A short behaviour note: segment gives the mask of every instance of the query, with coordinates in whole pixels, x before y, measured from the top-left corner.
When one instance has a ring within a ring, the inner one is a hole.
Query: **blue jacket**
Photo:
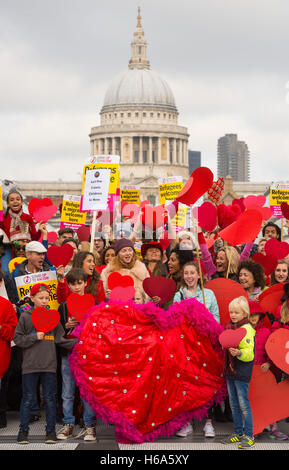
[[[220,323],[220,320],[219,309],[217,301],[215,295],[212,290],[208,289],[204,289],[205,304],[206,308],[211,312],[217,322]],[[179,302],[185,299],[185,294],[183,288],[181,287],[175,294],[173,302]],[[199,302],[204,303],[203,298],[202,290],[198,285],[194,296]]]

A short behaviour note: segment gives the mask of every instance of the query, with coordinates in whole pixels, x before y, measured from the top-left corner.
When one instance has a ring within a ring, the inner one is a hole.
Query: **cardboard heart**
[[[248,300],[248,296],[246,292],[240,284],[230,279],[224,278],[217,278],[219,279],[214,279],[208,282],[205,287],[213,291],[216,297],[219,308],[220,318],[220,323],[225,326],[230,322],[229,303],[235,298],[241,296],[245,296]]]
[[[219,177],[217,181],[213,181],[212,185],[211,186],[208,190],[207,192],[208,194],[208,199],[215,204],[218,204],[222,196],[224,190],[224,186],[225,182],[223,177]]]
[[[209,232],[210,232],[216,227],[217,223],[217,209],[212,203],[208,202],[204,202],[200,207],[196,208],[197,210],[197,216],[198,222],[200,227]]]
[[[287,374],[289,374],[289,330],[285,328],[279,328],[270,335],[266,342],[265,349],[269,357],[274,363],[277,367]]]
[[[117,287],[124,287],[122,288],[129,287],[133,287],[134,285],[134,281],[132,277],[128,275],[124,275],[124,276],[117,272],[112,272],[114,273],[109,274],[107,281],[108,287],[111,291],[112,290]]]
[[[232,205],[238,205],[240,209],[241,212],[244,212],[246,208],[244,204],[244,197],[242,197],[238,199],[234,199],[232,202]]]
[[[119,301],[125,302],[132,299],[134,296],[135,292],[135,288],[131,286],[123,287],[119,286],[113,288],[110,294],[110,300]]]
[[[259,302],[264,311],[276,315],[276,312],[278,307],[281,303],[281,298],[283,297],[284,293],[284,283],[279,283],[270,287],[260,294],[259,298]]]
[[[220,204],[217,209],[218,217],[218,224],[220,229],[223,229],[230,225],[237,220],[241,213],[241,209],[240,209],[239,205],[231,205]]]
[[[179,193],[176,199],[177,201],[189,206],[194,204],[202,195],[204,195],[211,186],[213,181],[213,174],[209,168],[205,167],[200,167],[194,170],[188,180]]]
[[[91,228],[90,226],[86,226],[82,225],[77,231],[77,236],[80,241],[89,241],[89,240],[91,233]]]
[[[68,296],[66,303],[67,301],[67,308],[69,313],[79,322],[81,322],[86,313],[95,305],[95,301],[94,297],[90,294],[88,294],[80,295],[76,293],[73,293]]]
[[[280,208],[281,206],[281,209],[282,213],[285,218],[285,219],[289,219],[289,206],[286,202],[282,202]]]
[[[47,310],[46,308],[42,307],[37,307],[32,311],[31,318],[33,324],[37,331],[40,332],[47,333],[53,330],[58,324],[60,320],[60,315],[58,311],[56,310]]]
[[[226,349],[233,348],[237,348],[240,343],[242,340],[246,335],[246,329],[244,328],[239,328],[235,330],[225,330],[220,334],[219,339],[220,344]]]
[[[249,387],[249,399],[252,411],[253,419],[253,434],[256,435],[262,432],[265,428],[271,424],[288,417],[289,415],[289,403],[288,399],[289,393],[289,380],[287,379],[277,383],[274,374],[269,370],[266,372],[262,372],[261,367],[254,364],[252,376]]]
[[[260,212],[261,215],[263,220],[267,220],[271,218],[272,216],[272,211],[270,207],[263,207],[256,205],[252,205],[254,204],[250,205],[249,209],[254,209]]]
[[[33,212],[33,218],[34,218],[36,222],[40,223],[41,222],[45,223],[55,215],[59,208],[55,205],[50,205],[48,206],[40,206],[35,208]]]
[[[233,246],[240,245],[255,240],[260,231],[262,224],[262,218],[261,214],[257,210],[249,209],[245,212],[241,213],[237,220],[227,227],[219,232],[219,236]]]
[[[252,256],[253,261],[254,261],[259,264],[264,268],[265,275],[267,276],[271,274],[276,269],[278,262],[276,256],[270,255],[264,255],[261,253],[257,253]]]
[[[262,207],[266,202],[266,196],[262,195],[250,195],[244,198],[244,204],[246,208],[248,208],[253,205],[254,206],[256,205]]]
[[[174,295],[176,291],[176,286],[175,282],[171,279],[160,276],[154,276],[147,278],[143,281],[143,288],[149,297],[156,297],[154,296],[160,297],[160,305],[162,305]]]
[[[289,253],[289,244],[285,242],[281,242],[276,239],[270,238],[266,243],[264,248],[267,255],[271,255],[276,257],[279,260],[284,259]]]
[[[37,198],[32,198],[29,202],[28,206],[28,210],[30,215],[33,216],[34,212],[35,209],[41,207],[46,206],[50,206],[54,204],[50,198],[45,198],[41,199]]]
[[[154,231],[161,227],[165,224],[166,212],[163,206],[161,205],[154,207],[153,207],[149,205],[145,205],[142,210],[142,224],[149,229],[153,230]]]
[[[55,243],[58,238],[58,234],[55,232],[48,232],[47,239],[48,239],[48,243]]]
[[[213,403],[221,401],[226,395],[226,386],[223,376],[223,353],[217,339],[222,329],[203,305],[193,298],[173,304],[167,312],[151,303],[140,305],[114,303],[102,304],[93,308],[75,333],[79,339],[69,358],[70,367],[81,395],[92,407],[100,418],[104,417],[107,421],[115,426],[118,441],[130,440],[138,443],[155,440],[162,436],[168,437],[194,417],[202,418]]]
[[[49,247],[47,251],[47,257],[50,262],[56,267],[62,266],[60,265],[66,266],[72,258],[73,256],[74,251],[72,246],[67,243],[65,244],[60,246],[54,245]]]

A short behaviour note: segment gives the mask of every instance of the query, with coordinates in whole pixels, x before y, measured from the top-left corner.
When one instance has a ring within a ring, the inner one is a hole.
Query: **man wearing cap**
[[[15,278],[26,275],[27,274],[36,273],[44,271],[50,271],[51,267],[44,261],[45,259],[46,248],[40,242],[36,241],[31,241],[26,245],[25,250],[25,254],[27,259],[20,264],[16,266],[15,270],[8,276],[5,277],[5,284],[9,300],[15,305],[19,299],[15,281]]]

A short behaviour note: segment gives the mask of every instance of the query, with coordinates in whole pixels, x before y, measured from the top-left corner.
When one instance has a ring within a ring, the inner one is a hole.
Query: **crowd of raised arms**
[[[80,326],[89,344],[89,331],[83,331],[90,313],[81,320],[75,318],[70,308],[69,300],[74,293],[83,298],[88,293],[93,300],[92,312],[99,312],[105,323],[105,312],[99,306],[130,306],[131,311],[150,319],[149,307],[160,323],[182,309],[202,314],[211,329],[207,335],[223,365],[221,379],[224,383],[225,391],[216,402],[207,397],[201,404],[203,410],[200,417],[204,422],[204,436],[215,437],[214,421],[232,421],[232,435],[223,440],[224,444],[237,444],[241,450],[254,446],[253,414],[249,398],[249,387],[254,366],[259,366],[264,374],[270,369],[278,383],[286,379],[286,373],[274,364],[265,347],[270,334],[280,329],[289,329],[289,248],[277,221],[263,220],[256,238],[233,246],[220,237],[217,228],[210,233],[200,226],[196,217],[191,227],[177,231],[168,213],[161,228],[144,232],[141,215],[133,222],[129,217],[123,218],[117,227],[97,221],[95,232],[83,237],[70,227],[59,229],[54,243],[50,241],[46,223],[36,223],[31,215],[24,212],[22,195],[15,189],[8,194],[6,211],[0,226],[0,287],[0,427],[7,427],[7,410],[20,410],[20,424],[17,439],[20,444],[29,443],[29,426],[39,418],[41,405],[45,404],[46,424],[46,443],[54,443],[75,437],[75,426],[80,423],[84,441],[96,441],[96,419],[101,405],[96,405],[86,387],[78,382],[72,367],[79,344]],[[50,331],[43,331],[35,326],[35,313],[48,308],[52,298],[56,302],[60,320]],[[172,421],[171,432],[184,438],[193,432],[192,423],[194,395],[191,406],[176,410],[176,415],[181,416],[180,422]],[[18,278],[44,272],[54,272],[56,283],[30,281],[31,289],[26,295],[20,295]],[[224,298],[233,281],[240,292],[227,303],[229,318],[224,322],[224,307],[211,281],[223,279]],[[212,340],[213,334],[241,328],[244,333],[238,344],[225,348]],[[260,299],[267,290],[279,283],[282,288],[278,305],[274,313],[266,311]],[[69,261],[53,264],[49,249],[53,246],[62,247],[67,245],[72,247]],[[272,438],[285,441],[289,437],[278,429],[278,422],[271,422],[268,429]],[[113,272],[130,279],[126,285],[116,279],[116,285],[111,282]],[[148,430],[136,421],[135,426],[144,436],[149,435]],[[123,287],[129,294],[119,294],[119,305],[116,287]],[[95,373],[104,366],[95,357]],[[206,396],[206,377],[199,389]],[[119,417],[115,421],[120,432],[124,432]],[[122,374],[132,374],[134,364]],[[123,341],[127,333],[125,329],[118,339]],[[61,428],[56,434],[56,423],[63,423]],[[271,269],[260,260],[271,261]],[[96,400],[102,401],[95,387]],[[99,337],[106,332],[104,323]],[[113,404],[105,402],[105,406],[113,409]],[[197,321],[192,323],[192,328],[198,328]],[[189,377],[187,382],[194,381],[196,377]],[[121,364],[114,374],[120,374]],[[151,347],[148,338],[145,348]],[[159,378],[151,375],[152,382]],[[131,416],[138,413],[133,408]],[[148,284],[155,277],[157,282]],[[111,340],[112,351],[115,346]]]

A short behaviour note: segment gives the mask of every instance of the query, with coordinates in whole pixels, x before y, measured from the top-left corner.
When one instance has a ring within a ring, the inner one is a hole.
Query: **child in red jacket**
[[[3,228],[7,236],[11,242],[19,240],[37,240],[41,237],[41,232],[36,230],[35,224],[33,219],[30,215],[23,212],[23,199],[21,194],[16,190],[11,190],[7,197],[7,211],[4,217],[3,224]]]

